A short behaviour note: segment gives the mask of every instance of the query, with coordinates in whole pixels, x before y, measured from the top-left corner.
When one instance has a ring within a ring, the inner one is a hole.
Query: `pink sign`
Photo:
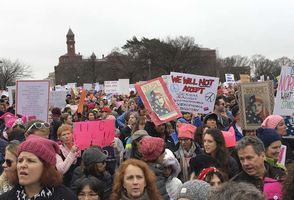
[[[235,147],[237,143],[236,142],[235,134],[234,132],[234,128],[232,127],[227,131],[222,131],[222,133],[224,137],[226,147]]]
[[[115,124],[114,120],[99,120],[101,121],[96,121],[80,122],[74,123],[74,140],[75,144],[79,147],[79,149],[83,150],[91,146],[91,145],[95,145],[101,147],[109,146],[113,143],[115,132]]]

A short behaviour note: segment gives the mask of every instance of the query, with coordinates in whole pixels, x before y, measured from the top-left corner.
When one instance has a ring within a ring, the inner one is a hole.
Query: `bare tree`
[[[28,78],[33,76],[31,76],[32,70],[31,72],[31,67],[23,64],[18,61],[19,60],[13,61],[12,61],[8,59],[4,59],[0,60],[0,88],[2,89],[6,89],[6,87],[10,85],[14,85],[16,80],[22,78]]]
[[[226,67],[230,68],[231,67],[248,67],[250,64],[250,59],[247,57],[245,56],[236,55],[228,57],[227,57],[223,59],[223,66]]]

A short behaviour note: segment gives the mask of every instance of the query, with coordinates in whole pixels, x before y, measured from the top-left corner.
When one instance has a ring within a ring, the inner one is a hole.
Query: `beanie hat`
[[[132,141],[133,141],[146,136],[148,136],[150,135],[146,132],[148,131],[142,130],[138,130],[134,132],[131,137]]]
[[[279,123],[279,122],[283,120],[283,119],[284,118],[279,115],[270,115],[262,122],[261,127],[264,128],[270,128],[275,129]]]
[[[207,200],[208,195],[211,189],[211,186],[207,183],[205,181],[199,180],[190,180],[192,181],[185,182],[181,187],[179,191],[177,199],[182,198],[186,198],[190,200]]]
[[[281,140],[281,138],[279,134],[277,133],[275,129],[267,128],[260,128],[256,130],[256,135],[263,143],[265,147],[266,148],[270,146],[273,142]]]
[[[99,147],[91,146],[93,147],[90,147],[83,152],[82,159],[83,163],[85,166],[89,166],[91,164],[100,162],[104,162],[106,160],[107,156],[103,153]]]
[[[204,154],[202,155],[198,155],[195,157],[191,158],[190,162],[189,162],[191,169],[195,174],[197,176],[204,168],[213,167],[220,167],[217,161],[217,160],[212,157],[208,155],[204,155]]]
[[[144,137],[140,142],[139,148],[139,152],[142,154],[142,158],[146,161],[154,161],[159,158],[159,157],[163,152],[165,147],[165,143],[163,139],[158,137]]]
[[[103,112],[111,113],[112,111],[109,107],[105,106],[100,110]]]
[[[44,161],[52,165],[55,165],[56,163],[56,154],[60,153],[59,152],[59,147],[57,143],[51,140],[38,136],[34,135],[30,135],[27,139],[27,140],[20,144],[20,145],[18,148],[17,153],[18,157],[20,153],[23,152],[29,152],[35,155],[39,158],[40,158]]]
[[[182,123],[178,123],[178,128],[179,126],[178,133],[178,137],[179,139],[182,138],[194,139],[194,134],[196,130],[196,127],[190,124]]]
[[[217,114],[213,113],[209,113],[211,114],[206,115],[203,121],[205,125],[208,120],[209,119],[213,119],[217,122],[218,121],[218,117]]]

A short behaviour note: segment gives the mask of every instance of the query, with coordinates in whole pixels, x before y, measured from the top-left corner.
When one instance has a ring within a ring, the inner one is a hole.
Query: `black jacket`
[[[54,187],[54,190],[53,195],[48,198],[44,197],[39,197],[35,199],[37,200],[77,200],[77,196],[69,189],[66,187],[62,185],[60,186]],[[17,200],[17,197],[16,192],[18,188],[19,190],[19,186],[15,186],[13,189],[5,193],[0,196],[0,200]]]
[[[253,176],[248,175],[245,171],[241,171],[241,172],[232,178],[231,181],[242,182],[246,182],[250,183],[254,185],[261,191],[263,191],[264,183],[264,181]],[[274,179],[280,181],[284,178],[286,174],[285,173],[282,169],[272,166],[266,162],[265,163],[266,173],[264,177],[266,177]]]
[[[168,200],[170,199],[166,190],[166,180],[163,176],[162,174],[163,174],[162,170],[158,168],[157,168],[155,163],[148,163],[148,164],[150,168],[155,174],[157,179],[156,180],[157,189],[158,189],[160,193],[163,198],[163,200]]]

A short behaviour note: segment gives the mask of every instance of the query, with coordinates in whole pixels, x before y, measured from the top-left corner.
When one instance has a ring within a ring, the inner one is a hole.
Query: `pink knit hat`
[[[179,123],[178,126],[179,127],[178,132],[178,137],[179,139],[182,138],[194,139],[194,134],[197,128],[194,126],[190,124],[183,123]]]
[[[55,165],[56,163],[56,154],[60,153],[59,152],[59,147],[57,143],[51,140],[43,138],[39,136],[34,135],[30,135],[27,139],[27,140],[20,144],[20,145],[18,148],[17,155],[20,156],[18,155],[22,152],[28,152],[32,153],[44,161],[52,165]]]
[[[144,138],[140,141],[139,150],[139,151],[142,155],[144,161],[153,161],[157,160],[159,156],[163,153],[164,149],[164,145],[165,143],[163,139],[158,137],[142,137]]]
[[[284,118],[279,115],[270,115],[262,122],[261,127],[264,128],[270,128],[275,129],[279,123],[279,121],[280,123],[283,119]]]

